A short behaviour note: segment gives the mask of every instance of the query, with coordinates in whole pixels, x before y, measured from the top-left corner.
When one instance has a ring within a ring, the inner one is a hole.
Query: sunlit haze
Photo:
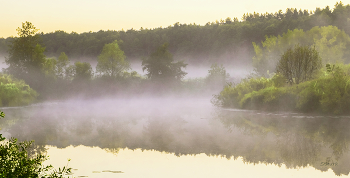
[[[195,23],[200,25],[229,17],[232,18],[236,17],[240,20],[244,13],[252,13],[256,12],[261,13],[269,12],[270,13],[289,8],[305,9],[313,11],[318,7],[323,8],[328,6],[332,9],[337,1],[331,0],[306,1],[302,0],[284,1],[271,0],[259,1],[249,0],[243,1],[207,0],[203,1],[193,0],[164,1],[156,0],[143,1],[139,0],[122,1],[116,0],[84,1],[80,0],[70,1],[66,0],[58,1],[46,1],[42,0],[24,1],[9,1],[1,0],[0,23],[0,37],[16,36],[16,28],[20,26],[22,22],[29,21],[31,22],[44,33],[53,32],[57,30],[62,30],[69,33],[73,31],[79,33],[91,31],[108,30],[126,30],[131,29],[167,27],[177,22],[184,24]],[[349,4],[350,0],[342,1],[345,4]]]

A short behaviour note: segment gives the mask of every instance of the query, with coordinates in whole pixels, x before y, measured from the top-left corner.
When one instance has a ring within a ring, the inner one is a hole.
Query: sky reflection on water
[[[350,117],[346,116],[338,117],[309,115],[294,113],[267,113],[255,111],[216,108],[212,106],[207,98],[135,98],[133,99],[75,100],[70,101],[38,104],[30,107],[16,108],[3,108],[7,118],[0,121],[1,133],[24,140],[35,140],[35,150],[50,155],[50,162],[56,166],[65,166],[68,158],[72,159],[70,166],[77,169],[74,176],[89,174],[98,177],[109,174],[120,177],[155,177],[229,177],[240,175],[247,177],[315,177],[343,175],[348,175],[350,170],[350,157],[348,145],[350,137]],[[95,171],[101,173],[91,173]]]
[[[295,169],[288,169],[283,165],[280,167],[270,164],[252,164],[244,163],[241,157],[234,159],[227,159],[223,157],[209,156],[204,154],[176,156],[172,153],[166,153],[153,150],[146,150],[142,151],[141,149],[131,150],[126,148],[121,150],[116,154],[110,153],[97,147],[91,147],[81,146],[73,147],[71,146],[63,149],[59,149],[55,147],[48,147],[48,154],[52,155],[51,160],[46,162],[48,164],[53,164],[55,167],[67,164],[67,160],[64,156],[71,158],[73,160],[68,164],[77,170],[73,170],[74,176],[103,177],[126,177],[130,178],[149,177],[167,177],[171,178],[186,177],[220,177],[224,178],[235,177],[244,177],[248,178],[265,177],[287,177],[296,177],[300,178],[319,177],[338,177],[330,170],[326,172],[322,172],[310,166],[305,168]],[[112,173],[107,171],[120,171],[124,173]]]

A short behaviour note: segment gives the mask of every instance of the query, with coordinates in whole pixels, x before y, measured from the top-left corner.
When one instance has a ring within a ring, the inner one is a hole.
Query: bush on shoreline
[[[35,91],[28,85],[22,80],[15,79],[15,78],[10,75],[2,74],[0,74],[0,107],[7,106],[14,106],[27,105],[33,103],[36,99],[38,95],[36,91]]]
[[[236,85],[228,85],[217,95],[215,95],[212,101],[215,105],[223,107],[232,107],[244,109],[259,109],[273,111],[280,111],[317,112],[328,114],[346,114],[350,112],[350,65],[338,64],[333,66],[327,65],[327,69],[320,72],[319,76],[312,80],[304,82],[299,84],[291,85],[286,84],[282,76],[277,74],[270,79],[262,77],[258,78],[245,79],[240,83]]]

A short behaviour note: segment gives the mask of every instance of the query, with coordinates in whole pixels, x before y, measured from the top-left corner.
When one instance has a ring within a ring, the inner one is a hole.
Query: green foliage
[[[12,106],[27,105],[33,103],[38,95],[34,90],[29,87],[23,80],[18,80],[9,75],[2,74],[4,75],[0,75],[0,106]]]
[[[346,114],[350,113],[350,65],[333,65],[327,64],[326,70],[323,74],[312,80],[303,82],[295,85],[289,86],[284,85],[285,79],[281,76],[275,75],[272,79],[260,78],[256,78],[246,79],[235,86],[229,85],[224,88],[220,93],[221,94],[214,96],[213,103],[219,106],[228,107],[234,107],[246,109],[286,110],[308,112],[320,112],[330,114]]]
[[[37,44],[34,49],[34,51],[32,55],[32,58],[29,64],[29,68],[32,70],[39,70],[43,67],[45,60],[46,56],[44,55],[45,47],[43,47],[39,44]]]
[[[16,29],[17,33],[20,37],[30,37],[36,34],[36,32],[40,29],[36,29],[36,27],[30,22],[26,21],[25,23],[22,23],[22,28],[19,28],[19,27]]]
[[[96,71],[102,75],[111,77],[115,77],[122,76],[123,72],[129,69],[130,69],[130,67],[129,63],[125,60],[125,56],[123,51],[119,49],[118,41],[114,41],[113,43],[106,44],[103,48],[102,52],[101,53],[98,57],[98,63],[96,69]]]
[[[238,84],[234,86],[232,85],[226,85],[219,95],[215,95],[213,100],[211,101],[216,105],[226,107],[241,107],[240,102],[245,96],[247,94],[258,91],[265,88],[272,86],[274,86],[274,80],[269,79],[262,77],[260,78],[256,78],[244,79]]]
[[[224,90],[220,92],[220,94],[215,96],[213,102],[216,105],[226,107],[232,107],[248,109],[255,109],[278,110],[287,110],[291,107],[294,107],[296,101],[295,100],[294,93],[285,86],[285,78],[280,75],[275,75],[273,78],[269,79],[263,77],[259,78],[244,79],[242,82],[234,86],[230,85],[225,86]]]
[[[91,66],[90,63],[84,62],[75,62],[74,67],[74,81],[86,81],[91,80],[93,75],[93,71]]]
[[[340,114],[349,113],[350,95],[349,96],[350,88],[349,90],[350,76],[349,78],[350,70],[350,65],[334,65],[326,64],[326,71],[323,75],[316,79],[312,81],[303,83],[299,85],[299,87],[297,108],[302,110],[317,111],[327,113]]]
[[[65,79],[69,80],[69,81],[74,79],[75,73],[75,65],[69,65],[65,70]]]
[[[274,71],[276,65],[280,59],[280,58],[287,50],[292,49],[295,45],[299,44],[302,46],[315,46],[315,50],[319,51],[319,56],[323,61],[323,63],[333,63],[346,61],[350,60],[348,57],[350,53],[345,47],[350,45],[350,37],[344,31],[340,30],[336,27],[332,26],[327,26],[325,27],[314,27],[310,30],[305,32],[300,29],[289,30],[281,36],[275,36],[265,37],[265,41],[262,42],[262,48],[255,43],[253,43],[255,54],[253,58],[253,65],[261,75],[266,75],[266,71]]]
[[[45,75],[45,77],[52,79],[55,79],[57,74],[57,63],[58,63],[56,59],[54,58],[47,58],[45,61],[43,68],[43,71]]]
[[[9,46],[8,55],[5,61],[8,67],[5,71],[5,73],[12,75],[16,78],[23,80],[31,87],[40,93],[45,89],[45,85],[43,85],[45,78],[45,66],[47,61],[45,55],[44,56],[45,47],[43,47],[39,44],[40,38],[39,34],[34,35],[38,31],[31,22],[26,22],[22,23],[22,27],[17,29],[19,37],[14,39]]]
[[[58,58],[56,66],[57,68],[56,74],[58,77],[63,79],[66,75],[64,74],[66,74],[68,65],[70,62],[67,55],[63,52],[61,52],[60,56]]]
[[[333,70],[328,73],[332,73],[329,76],[322,78],[319,80],[320,86],[317,85],[314,87],[320,91],[322,91],[323,88],[323,92],[321,96],[320,103],[323,111],[326,112],[334,112],[335,114],[339,114],[347,112],[349,112],[350,106],[349,108],[350,102],[350,79],[349,75],[350,73],[349,66],[336,66]]]
[[[1,133],[0,135],[0,178],[15,177],[36,177],[62,178],[67,174],[71,173],[71,168],[68,168],[68,166],[61,168],[60,167],[58,171],[53,169],[52,165],[46,166],[42,166],[43,162],[48,159],[48,157],[40,154],[32,155],[34,156],[29,156],[28,151],[32,145],[33,141],[26,141],[18,143],[16,138],[12,138],[9,140],[5,140]],[[4,119],[5,115],[1,110],[0,117]]]
[[[168,51],[168,44],[166,43],[162,45],[155,51],[155,52],[150,55],[150,57],[143,59],[142,64],[143,68],[142,69],[147,71],[147,76],[152,80],[161,81],[159,80],[168,81],[180,81],[187,73],[181,70],[187,66],[188,65],[181,61],[177,62],[173,62],[173,58],[172,54]]]
[[[283,87],[279,88],[272,86],[273,87],[269,87],[262,89],[258,91],[254,91],[245,95],[244,96],[240,101],[240,107],[249,109],[253,109],[274,110],[288,110],[295,105],[295,98],[292,93],[289,92],[287,88]]]
[[[187,57],[193,62],[201,62],[205,61],[221,63],[225,61],[209,61],[212,59],[219,59],[218,55],[227,54],[231,54],[232,61],[237,61],[249,63],[254,54],[252,42],[259,43],[264,40],[265,36],[278,36],[288,32],[288,30],[299,29],[307,31],[316,26],[322,27],[332,25],[350,35],[350,27],[347,22],[350,17],[350,6],[340,3],[335,4],[334,8],[325,7],[306,10],[300,10],[291,8],[280,10],[276,9],[276,12],[262,13],[247,13],[241,17],[232,17],[225,20],[219,20],[215,22],[209,22],[204,25],[176,23],[167,27],[162,27],[150,29],[145,28],[114,31],[112,30],[92,32],[87,32],[79,34],[75,32],[68,33],[60,30],[41,35],[43,43],[46,47],[46,55],[58,57],[62,51],[72,58],[86,58],[95,59],[101,52],[105,44],[111,43],[116,40],[122,40],[124,44],[120,44],[120,48],[124,51],[128,59],[136,59],[144,56],[148,56],[161,45],[168,41],[169,45],[169,49],[175,57]],[[0,51],[7,51],[7,44],[14,38],[10,37],[6,39],[0,39]],[[327,59],[322,56],[324,60]]]
[[[45,56],[43,53],[46,48],[39,46],[39,35],[34,35],[37,31],[33,24],[29,22],[24,22],[26,23],[22,23],[22,28],[18,28],[17,30],[20,37],[13,40],[10,46],[9,51],[9,55],[6,59],[6,63],[9,67],[5,71],[13,75],[17,78],[22,79],[29,83],[35,83],[34,79],[32,79],[33,75],[40,71],[45,61]]]
[[[273,81],[273,86],[278,87],[284,87],[286,83],[286,79],[283,75],[277,74],[275,74],[271,79],[272,83]]]
[[[296,45],[293,49],[289,49],[283,54],[276,67],[276,71],[285,77],[290,84],[304,82],[314,78],[315,74],[321,67],[321,60],[317,51],[313,48],[306,46],[302,46]]]
[[[6,178],[7,177],[63,177],[65,173],[70,173],[71,169],[64,167],[58,171],[52,170],[53,169],[52,165],[44,167],[42,165],[44,161],[48,159],[45,155],[35,155],[32,159],[28,155],[28,150],[33,142],[33,141],[28,142],[26,141],[18,143],[16,138],[12,138],[8,141],[4,141],[6,139],[0,135],[0,139],[4,142],[1,143],[0,148],[0,165],[2,165],[0,168],[0,177]]]
[[[348,55],[350,54],[346,47],[350,45],[350,39],[349,34],[347,34],[343,31],[334,26],[329,26],[325,27],[315,27],[310,30],[307,35],[313,36],[315,48],[319,53],[321,57],[324,64],[327,63],[338,63],[349,62],[350,57],[349,59]]]
[[[332,61],[349,62],[350,51],[346,49],[349,45],[349,38],[346,33],[350,32],[348,22],[350,6],[346,6],[338,2],[334,8],[316,9],[315,14],[307,10],[301,11],[294,9],[272,13],[257,13],[245,14],[240,22],[237,18],[229,18],[214,22],[210,22],[203,26],[195,24],[184,24],[176,23],[165,28],[143,29],[137,30],[133,29],[118,31],[104,31],[81,33],[67,33],[63,31],[57,31],[46,34],[42,33],[36,35],[37,29],[29,22],[24,23],[19,31],[20,37],[14,38],[0,39],[0,49],[12,43],[7,60],[10,67],[6,70],[20,79],[24,79],[31,87],[40,93],[40,97],[58,95],[69,89],[74,88],[77,81],[87,81],[79,79],[75,65],[68,66],[68,60],[62,60],[62,66],[59,57],[64,52],[62,58],[71,57],[83,59],[90,58],[95,58],[102,54],[103,48],[106,44],[111,44],[116,40],[124,42],[117,45],[128,59],[138,59],[144,56],[149,56],[157,50],[163,43],[169,43],[167,50],[175,59],[186,59],[186,61],[201,63],[222,63],[233,62],[250,64],[255,48],[256,54],[253,61],[261,76],[267,76],[266,72],[274,72],[275,66],[283,53],[298,43],[302,45],[314,45],[325,62]],[[182,68],[186,64],[172,62],[171,70],[167,70],[166,65],[160,64],[164,70],[160,72],[172,75],[162,75],[161,80],[168,80],[166,76],[175,76],[175,81],[179,81],[184,75]],[[45,55],[58,57],[56,62],[52,59],[45,59],[43,46],[38,46],[40,38],[45,46]],[[121,83],[116,86],[110,86],[114,89],[120,88]],[[22,54],[26,54],[26,60],[18,60],[24,59]],[[91,79],[93,75],[92,71],[90,76],[85,77]],[[157,80],[157,75],[150,80]],[[261,45],[257,44],[263,41]],[[126,73],[122,72],[122,76]]]

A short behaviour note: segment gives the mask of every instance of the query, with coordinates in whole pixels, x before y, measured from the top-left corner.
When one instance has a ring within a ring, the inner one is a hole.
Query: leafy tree
[[[20,38],[15,38],[11,44],[9,50],[9,55],[6,59],[6,64],[9,66],[6,71],[13,75],[17,78],[24,79],[28,79],[28,74],[31,74],[36,71],[40,71],[42,66],[45,61],[45,56],[43,53],[45,49],[39,43],[39,35],[34,35],[38,30],[33,24],[29,22],[24,22],[26,23],[22,23],[22,28],[17,28],[17,32]]]
[[[324,112],[332,112],[335,114],[341,114],[349,112],[350,96],[350,90],[348,86],[350,79],[349,74],[350,70],[349,65],[334,65],[326,64],[327,76],[319,79],[317,84],[316,82],[314,86],[314,91],[318,89],[318,91],[322,91],[322,95],[321,92],[317,93],[320,97],[320,104]]]
[[[86,81],[91,80],[93,75],[93,71],[91,66],[90,63],[84,62],[75,62],[74,67],[74,81]]]
[[[253,43],[255,54],[253,58],[253,65],[256,69],[259,74],[263,76],[267,76],[267,73],[272,72],[273,72],[278,61],[283,53],[283,52],[297,44],[300,43],[303,45],[309,45],[309,43],[306,39],[306,36],[304,31],[299,29],[295,29],[293,30],[289,30],[281,36],[275,37],[277,36],[265,36],[265,41],[262,41],[262,48],[258,45],[255,43]]]
[[[69,62],[70,62],[67,55],[63,52],[62,51],[59,57],[58,56],[57,65],[57,76],[60,78],[64,78]]]
[[[292,48],[288,49],[282,56],[277,65],[276,69],[277,73],[279,73],[283,75],[288,81],[291,84],[295,83],[298,84],[301,82],[307,81],[313,78],[316,71],[321,68],[321,59],[318,53],[315,49],[308,46],[302,46],[296,45],[293,50]]]
[[[227,80],[230,76],[228,72],[227,74],[225,67],[222,65],[213,64],[208,72],[208,76],[206,78],[206,83],[209,87],[213,89],[216,88],[220,88],[220,89],[226,84]]]
[[[308,33],[308,36],[313,36],[314,43],[316,48],[320,55],[323,63],[330,63],[349,62],[349,54],[350,56],[349,50],[345,47],[350,45],[350,37],[343,31],[334,26],[329,26],[325,27],[315,27],[311,29]]]
[[[65,79],[70,81],[74,79],[75,73],[75,65],[69,65],[65,70]]]
[[[103,48],[102,52],[101,53],[98,57],[98,63],[96,67],[96,71],[101,74],[105,76],[114,77],[121,76],[124,71],[129,69],[129,63],[125,60],[125,56],[123,51],[119,49],[118,41],[114,41],[113,43],[106,44]]]
[[[57,67],[56,69],[57,65],[57,60],[54,58],[47,58],[45,61],[43,68],[44,74],[45,72],[45,77],[49,78],[50,79],[56,79]]]
[[[5,71],[9,74],[13,75],[15,78],[22,79],[32,87],[40,93],[43,89],[42,80],[44,79],[44,75],[42,69],[45,63],[46,59],[44,54],[45,48],[39,44],[40,37],[38,34],[34,34],[39,30],[34,27],[33,23],[28,22],[24,22],[26,23],[22,23],[22,28],[18,28],[17,30],[19,37],[14,39],[11,44],[9,50],[9,55],[4,62],[9,66]]]
[[[158,49],[147,58],[142,61],[143,70],[147,70],[147,77],[153,80],[181,80],[187,73],[181,70],[187,66],[188,65],[181,61],[177,62],[175,62],[174,63],[172,54],[168,51],[168,43],[161,45]]]

